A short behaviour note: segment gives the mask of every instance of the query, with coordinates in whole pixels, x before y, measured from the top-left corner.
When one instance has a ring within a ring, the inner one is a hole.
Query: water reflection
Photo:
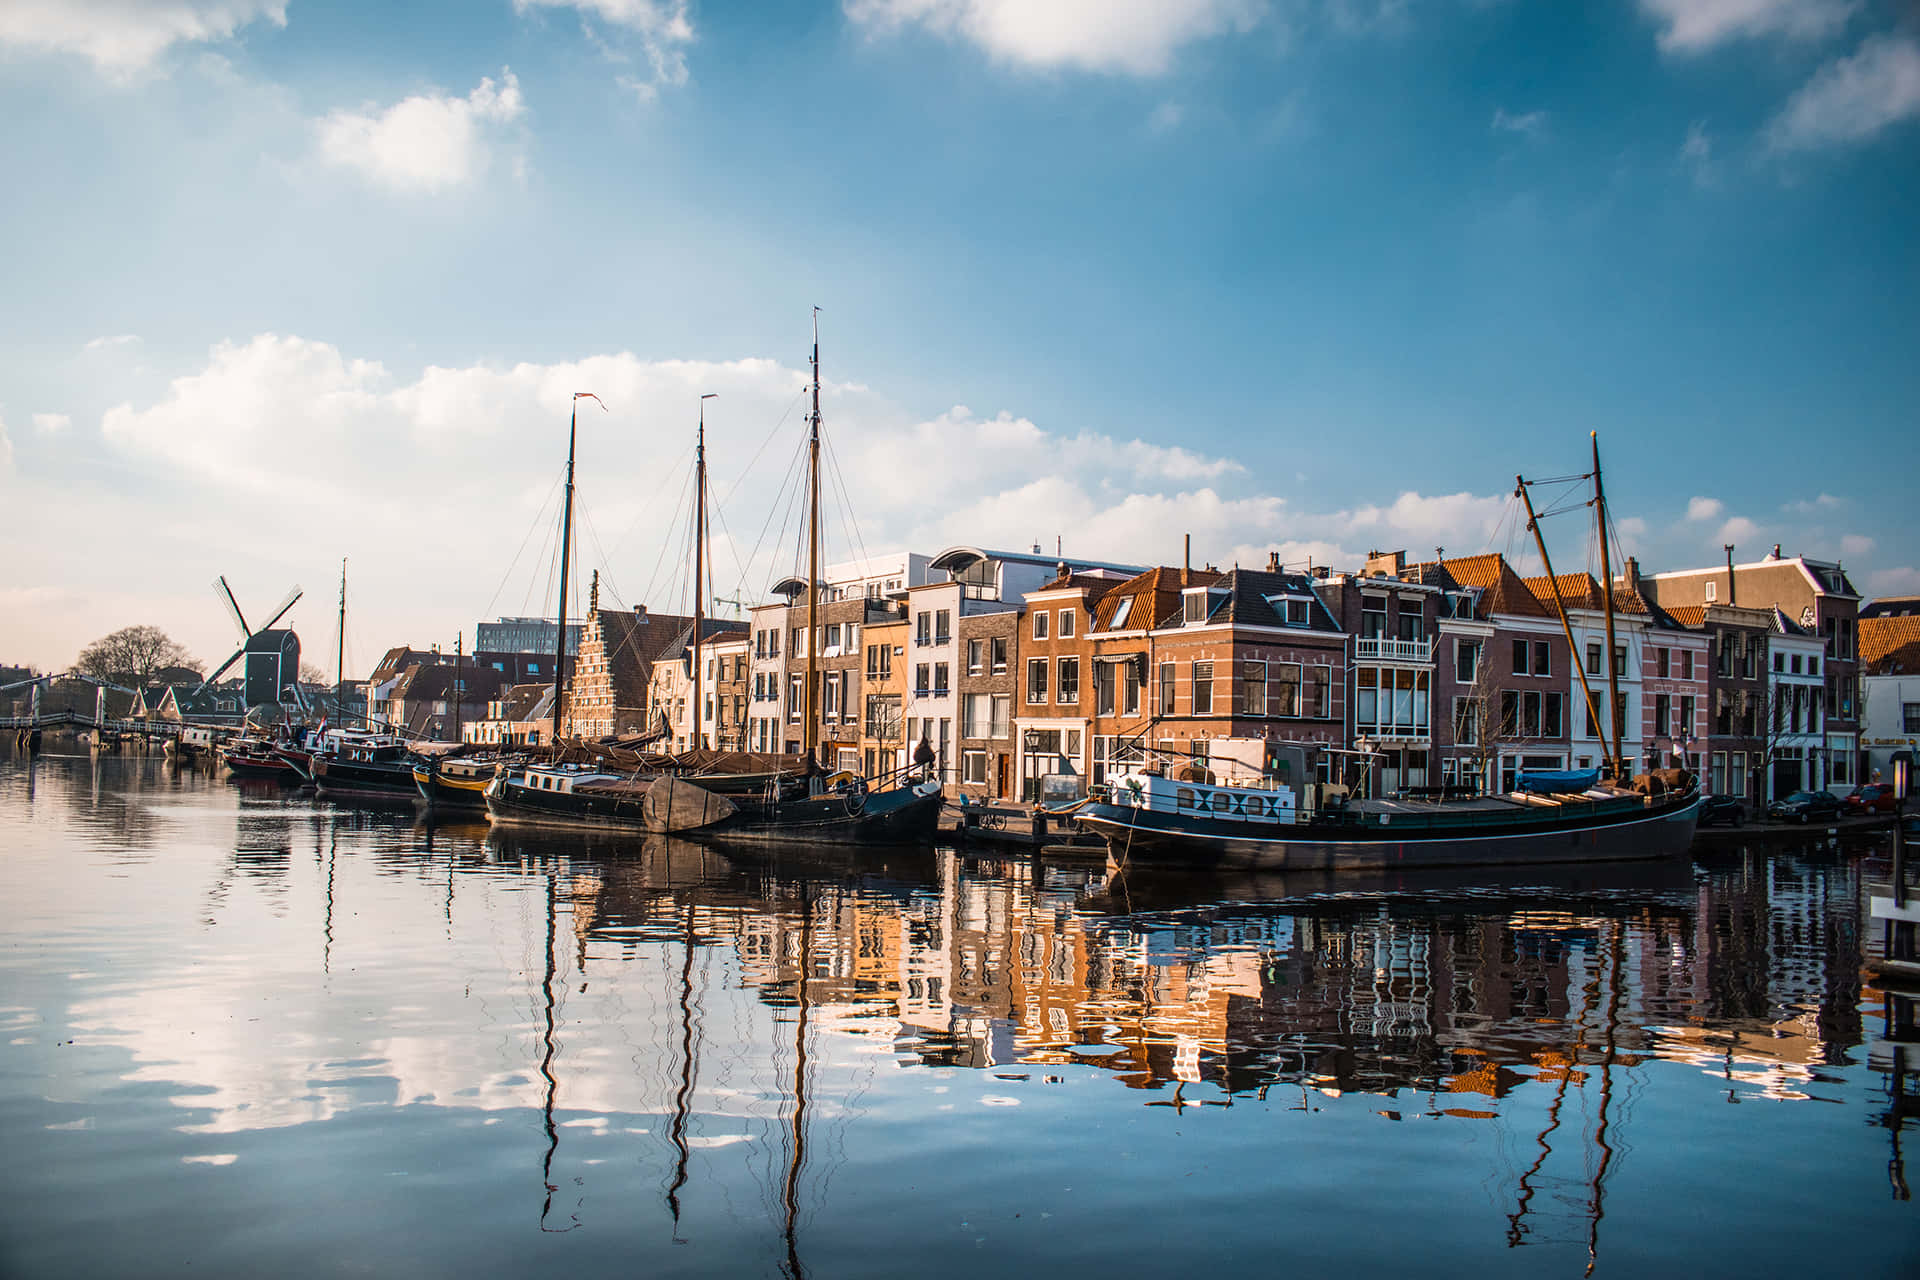
[[[1893,1008],[1862,982],[1862,867],[1850,856],[1732,854],[1667,868],[1591,869],[1491,886],[1468,877],[1202,880],[1116,876],[1103,864],[1032,865],[929,851],[738,857],[683,843],[445,824],[169,774],[155,761],[42,761],[0,768],[0,819],[29,846],[6,864],[10,940],[57,928],[69,949],[40,969],[9,968],[8,1035],[64,1034],[104,1064],[46,1093],[36,1138],[17,1129],[27,1072],[8,1071],[6,1136],[38,1146],[139,1089],[163,1101],[174,1159],[212,1168],[289,1159],[249,1134],[305,1145],[362,1114],[387,1117],[383,1149],[434,1145],[416,1129],[470,1116],[467,1175],[544,1233],[634,1232],[652,1208],[662,1235],[720,1268],[851,1271],[850,1238],[892,1237],[878,1205],[939,1218],[1009,1175],[1027,1195],[1058,1167],[1095,1186],[1094,1217],[1128,1217],[1130,1143],[1172,1168],[1190,1124],[1207,1151],[1231,1179],[1350,1185],[1413,1152],[1461,1189],[1439,1230],[1484,1261],[1514,1247],[1559,1250],[1587,1265],[1638,1245],[1608,1238],[1610,1203],[1623,1194],[1644,1220],[1650,1192],[1692,1148],[1778,1123],[1756,1108],[1733,1129],[1704,1107],[1867,1107],[1897,1148],[1912,1098],[1866,1071],[1870,1014]],[[1271,1168],[1276,1147],[1314,1153],[1296,1172]],[[1166,1246],[1114,1225],[1112,1235],[1148,1252]],[[722,1223],[762,1227],[722,1245]],[[1160,1198],[1222,1193],[1158,1185]]]

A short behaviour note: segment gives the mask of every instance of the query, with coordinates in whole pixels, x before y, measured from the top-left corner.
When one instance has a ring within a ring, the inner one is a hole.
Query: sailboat
[[[478,790],[493,822],[544,825],[586,825],[642,832],[665,829],[651,824],[644,803],[661,778],[673,774],[697,775],[711,795],[805,794],[808,764],[798,756],[709,751],[699,738],[693,751],[677,755],[627,751],[597,743],[559,742],[564,691],[566,578],[572,514],[578,400],[598,397],[582,391],[575,394],[575,415],[570,421],[562,537],[559,627],[561,639],[556,643],[552,758],[503,767],[450,761],[439,767],[433,781],[450,785],[457,774],[462,788]],[[694,542],[694,613],[689,642],[695,653],[704,631],[707,472],[703,404],[712,396],[702,396],[696,436]],[[693,707],[701,704],[702,663],[693,662]]]
[[[1602,738],[1608,764],[1600,771],[1522,771],[1513,792],[1442,800],[1360,799],[1307,811],[1297,808],[1292,788],[1264,778],[1219,783],[1194,781],[1159,762],[1117,772],[1071,811],[1082,826],[1107,839],[1112,854],[1124,860],[1158,862],[1194,868],[1266,871],[1551,863],[1660,858],[1681,855],[1692,845],[1701,802],[1696,777],[1683,770],[1660,770],[1630,780],[1616,725],[1612,739]],[[1613,653],[1613,593],[1605,499],[1596,434],[1593,440],[1593,486],[1601,552],[1606,641]],[[1524,477],[1515,480],[1550,583],[1557,582]],[[1583,666],[1573,663],[1595,725],[1604,724]],[[1575,648],[1565,604],[1557,587],[1551,593],[1570,648]],[[1608,662],[1609,706],[1619,706],[1615,665]]]
[[[674,776],[656,780],[648,789],[642,805],[650,828],[699,840],[854,845],[898,845],[932,840],[944,796],[937,778],[895,777],[890,784],[870,789],[864,781],[845,773],[826,778],[817,763],[819,725],[815,702],[818,685],[818,609],[821,587],[820,472],[821,432],[818,312],[815,308],[811,362],[811,406],[808,414],[807,635],[816,639],[805,646],[803,772],[753,791],[706,776]],[[697,549],[705,540],[703,496],[695,539]],[[700,707],[699,664],[695,663],[695,708]],[[696,566],[696,601],[702,594],[701,580]]]

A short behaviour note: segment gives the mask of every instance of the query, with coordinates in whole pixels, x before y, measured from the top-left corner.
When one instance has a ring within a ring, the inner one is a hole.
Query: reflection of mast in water
[[[801,885],[800,965],[796,988],[797,1001],[791,1154],[782,1190],[786,1252],[783,1273],[789,1280],[806,1280],[797,1249],[797,1223],[799,1207],[799,1183],[805,1160],[805,1123],[808,1014],[809,1010],[808,979],[811,962],[812,916],[807,883],[803,878]]]
[[[688,1117],[697,1074],[696,1043],[693,1034],[692,1003],[692,983],[694,904],[690,895],[687,905],[683,937],[684,954],[679,1002],[681,1021],[681,1075],[675,1099],[674,1114],[669,1127],[669,1138],[676,1152],[674,1177],[666,1195],[675,1228],[674,1237],[678,1240],[677,1229],[681,1214],[679,1192],[688,1180],[690,1149],[687,1137]]]
[[[574,1214],[570,1227],[556,1229],[548,1227],[547,1220],[556,1186],[552,1181],[552,1166],[558,1143],[558,1133],[554,1115],[557,1093],[557,1078],[553,1069],[557,1053],[555,980],[556,976],[557,897],[556,868],[550,861],[547,876],[547,927],[545,941],[543,988],[544,1006],[544,1049],[540,1072],[546,1084],[543,1106],[543,1123],[548,1142],[543,1161],[543,1181],[545,1196],[539,1224],[542,1231],[564,1233],[581,1225]]]
[[[1589,1259],[1585,1274],[1590,1276],[1596,1264],[1600,1222],[1603,1215],[1603,1184],[1614,1155],[1614,1149],[1608,1140],[1609,1118],[1612,1088],[1611,1071],[1616,1057],[1623,961],[1622,925],[1617,921],[1613,924],[1610,951],[1611,965],[1605,1048],[1600,1069],[1599,1109],[1594,1141],[1602,1153],[1591,1185],[1588,1242]]]

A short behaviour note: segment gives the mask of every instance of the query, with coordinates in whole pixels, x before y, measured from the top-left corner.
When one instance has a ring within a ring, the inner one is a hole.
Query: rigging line
[[[601,558],[599,573],[605,589],[618,600],[619,594],[613,585],[610,569],[610,559],[591,519],[590,508],[583,502],[577,501],[583,523],[586,527],[588,535]],[[578,500],[578,490],[575,496]]]
[[[623,550],[627,540],[631,537],[641,522],[657,505],[657,500],[674,480],[681,466],[690,458],[693,447],[690,443],[661,471],[659,484],[641,501],[631,522],[615,541],[614,546],[615,551]]]
[[[804,384],[796,394],[772,429],[762,441],[753,456],[728,488],[721,501],[729,501],[750,473],[760,457],[791,415],[793,409],[807,394],[808,387]]]
[[[766,536],[776,514],[782,511],[782,501],[787,498],[790,486],[796,484],[804,445],[804,441],[796,448],[785,475],[768,508],[766,517],[753,549],[746,562],[748,567],[758,561],[762,547],[768,545]],[[736,594],[746,586],[747,567],[743,565],[741,581],[736,587]],[[785,526],[783,522],[772,546],[777,546],[785,538]]]
[[[520,544],[483,612],[491,612],[532,536],[535,529],[543,525],[547,511],[554,501],[562,483],[562,477],[557,475],[540,507],[531,520]]]
[[[670,544],[671,531],[678,529],[682,510],[686,506],[693,480],[690,470],[669,520],[667,537],[663,537],[661,548],[644,590],[640,598],[642,603],[653,597],[655,587],[658,583]]]
[[[1586,481],[1592,479],[1592,473],[1552,477],[1533,480],[1523,480],[1522,483],[1530,487],[1559,484],[1568,484]]]
[[[839,491],[846,521],[851,527],[850,552],[854,541],[858,544],[863,564],[870,563],[871,557],[867,550],[857,518],[853,512],[850,497],[831,438],[823,432],[833,476]]]

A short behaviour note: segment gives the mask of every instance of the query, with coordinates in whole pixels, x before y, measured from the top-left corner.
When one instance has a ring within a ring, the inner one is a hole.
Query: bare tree
[[[1560,742],[1567,734],[1563,717],[1573,711],[1562,698],[1556,707],[1548,702],[1559,690],[1523,691],[1509,688],[1484,648],[1477,658],[1474,682],[1457,691],[1453,707],[1442,709],[1451,718],[1454,759],[1458,761],[1462,784],[1472,777],[1476,785],[1491,787],[1496,779],[1496,761],[1501,747],[1547,741]],[[1541,702],[1530,716],[1525,694],[1534,692]]]
[[[203,668],[185,649],[156,626],[137,625],[120,629],[85,646],[75,660],[73,669],[96,678],[136,688],[151,682],[168,668],[187,670],[198,676]]]
[[[299,670],[299,682],[304,685],[331,687],[333,683],[330,674],[324,671],[314,664],[309,662],[301,662]]]

